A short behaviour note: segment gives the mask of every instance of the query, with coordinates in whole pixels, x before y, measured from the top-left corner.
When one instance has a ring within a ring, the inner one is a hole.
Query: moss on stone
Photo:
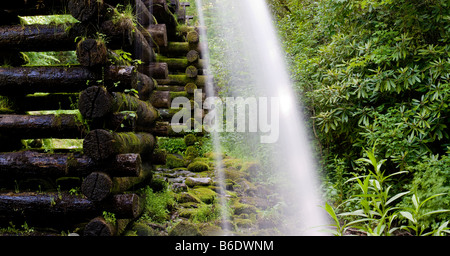
[[[132,228],[132,232],[133,230],[137,236],[159,236],[159,232],[156,230],[143,223],[135,223]]]
[[[209,166],[205,163],[200,161],[197,161],[190,163],[187,168],[188,168],[188,171],[195,172],[202,172],[207,171],[209,170]]]
[[[168,154],[166,158],[166,165],[167,167],[172,169],[175,168],[184,167],[184,163],[183,159],[181,159],[171,154]]]
[[[186,146],[191,146],[196,145],[194,144],[198,141],[196,136],[193,134],[189,134],[184,137],[184,141]]]
[[[196,147],[192,146],[188,146],[185,151],[184,154],[186,158],[193,159],[197,157],[198,155],[198,149],[197,151]]]
[[[240,170],[241,169],[243,165],[243,161],[240,159],[227,158],[222,160],[222,163],[225,168],[232,168],[238,170]]]
[[[207,204],[212,204],[214,201],[217,195],[217,193],[212,190],[208,188],[202,187],[196,187],[198,188],[191,189],[189,193],[200,199],[203,202]]]
[[[169,236],[202,236],[201,232],[200,231],[196,225],[192,223],[184,221],[177,223],[168,233]]]

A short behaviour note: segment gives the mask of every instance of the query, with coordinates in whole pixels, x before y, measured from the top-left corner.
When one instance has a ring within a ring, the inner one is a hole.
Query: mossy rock
[[[182,221],[178,223],[169,231],[168,235],[171,236],[202,236],[202,234],[199,229],[195,224],[189,222],[183,221]]]
[[[250,177],[250,175],[249,174],[244,172],[231,169],[227,169],[229,168],[225,169],[224,170],[224,175],[225,179],[229,179],[235,182],[241,179],[249,179]]]
[[[241,171],[245,172],[252,176],[253,176],[257,175],[263,171],[263,169],[261,165],[259,163],[255,162],[246,162],[248,163],[244,163],[244,164],[242,167]]]
[[[167,167],[172,169],[175,168],[184,167],[185,165],[183,159],[181,159],[175,156],[176,155],[168,154],[166,158],[166,165]]]
[[[198,157],[198,149],[197,151],[196,147],[192,146],[188,146],[185,151],[184,154],[186,158],[193,159],[197,157]]]
[[[131,230],[134,231],[137,236],[159,236],[160,234],[160,232],[143,223],[135,223],[132,228]]]
[[[227,158],[222,160],[222,163],[225,168],[233,168],[237,170],[240,170],[243,166],[244,162],[240,159]]]
[[[232,205],[231,207],[234,209],[234,213],[235,215],[248,214],[254,214],[257,212],[257,208],[255,206],[247,204],[240,203],[237,199]]]
[[[190,193],[201,200],[203,202],[207,204],[211,204],[214,203],[217,193],[214,191],[208,188],[202,187],[198,187],[193,189],[192,189],[188,192]]]
[[[244,219],[238,218],[234,220],[235,225],[240,228],[249,228],[253,226],[254,225],[253,221],[249,219]]]
[[[224,159],[225,156],[227,156],[223,153],[209,152],[205,153],[204,152],[204,157],[210,159],[210,160],[215,161],[217,158]]]
[[[225,233],[224,232],[221,227],[218,226],[210,223],[207,223],[200,225],[199,230],[200,228],[201,233],[206,236],[221,236]]]
[[[209,170],[209,166],[206,163],[198,161],[197,161],[190,163],[187,168],[188,168],[188,171],[195,172],[202,172],[207,171]]]
[[[201,200],[197,197],[192,194],[185,192],[183,192],[178,195],[177,200],[178,203],[190,203],[188,202],[195,203],[200,203]]]

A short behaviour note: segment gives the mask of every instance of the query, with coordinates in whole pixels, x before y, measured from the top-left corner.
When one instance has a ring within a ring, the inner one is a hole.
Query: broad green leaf
[[[399,198],[405,195],[410,193],[410,191],[406,191],[406,192],[399,193],[389,199],[386,203],[386,205],[388,205]]]
[[[412,223],[416,224],[417,222],[410,212],[402,211],[400,211],[400,214],[404,217],[411,221]]]

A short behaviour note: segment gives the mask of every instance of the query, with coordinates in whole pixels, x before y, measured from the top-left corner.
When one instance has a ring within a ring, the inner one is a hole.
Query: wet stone
[[[211,178],[199,178],[190,177],[186,178],[185,182],[188,187],[201,186],[207,186],[211,184],[212,182]]]

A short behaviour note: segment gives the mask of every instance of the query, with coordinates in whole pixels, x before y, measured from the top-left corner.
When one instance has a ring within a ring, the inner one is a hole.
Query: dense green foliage
[[[449,153],[449,136],[448,131],[450,109],[448,105],[450,100],[450,6],[447,0],[335,0],[319,1],[301,0],[297,1],[283,0],[270,1],[291,67],[291,74],[311,120],[310,124],[317,139],[317,146],[330,187],[327,194],[337,203],[342,202],[354,189],[346,180],[351,178],[350,173],[368,173],[369,167],[361,167],[356,160],[367,155],[364,150],[375,146],[377,156],[386,160],[386,169],[392,173],[405,170],[405,174],[396,176],[393,189],[398,192],[408,189],[424,199],[439,193],[448,193],[437,200],[430,200],[424,207],[429,211],[448,207],[450,198]],[[449,213],[428,216],[427,221],[436,227],[441,222],[449,219]],[[404,200],[403,205],[412,206],[409,198]]]

